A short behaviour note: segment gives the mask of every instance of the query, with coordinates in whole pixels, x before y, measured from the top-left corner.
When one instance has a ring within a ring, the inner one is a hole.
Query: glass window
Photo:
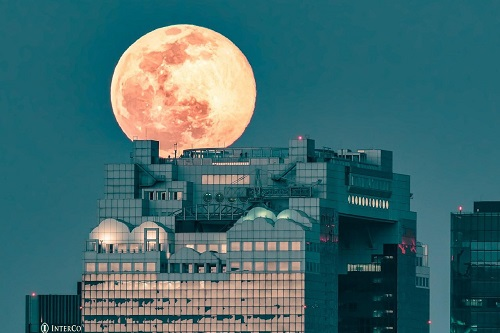
[[[264,262],[255,262],[255,271],[264,271]]]
[[[277,243],[275,242],[267,242],[267,250],[270,251],[276,251],[277,249]]]
[[[251,271],[252,269],[252,262],[243,262],[243,270],[246,271]]]
[[[212,251],[218,252],[219,251],[219,247],[218,244],[210,244],[209,246],[209,250]]]
[[[227,245],[225,244],[221,244],[221,253],[226,253],[227,251]]]
[[[288,243],[290,242],[280,242],[280,251],[288,251],[289,249],[289,245]]]
[[[231,271],[238,271],[240,268],[240,263],[238,262],[231,262],[230,268],[231,266]]]
[[[146,266],[146,270],[149,272],[154,272],[156,269],[156,263],[147,263]]]
[[[206,252],[206,250],[207,246],[204,244],[200,244],[196,245],[196,250],[200,253]]]
[[[252,251],[252,242],[243,242],[243,251]]]
[[[113,272],[118,272],[119,270],[119,263],[110,263],[110,271]]]
[[[267,271],[276,271],[277,268],[276,263],[277,262],[267,262]]]
[[[95,263],[86,263],[86,267],[85,268],[86,272],[95,272],[96,268]]]
[[[127,272],[128,272],[132,271],[132,267],[131,263],[122,263],[122,271]]]
[[[107,263],[99,263],[98,266],[98,271],[101,272],[106,272],[107,270]]]
[[[264,251],[264,242],[255,242],[255,251]]]
[[[301,250],[301,242],[292,242],[292,250],[297,251]]]
[[[287,271],[289,270],[288,265],[289,267],[289,263],[287,262],[280,262],[279,265],[279,270],[282,271]]]
[[[300,262],[293,262],[291,263],[292,267],[292,271],[300,271],[301,267]]]
[[[231,242],[231,251],[238,251],[242,250],[240,248],[240,242]]]
[[[144,271],[144,267],[143,263],[135,263],[134,266],[134,271]]]
[[[185,247],[193,249],[195,249],[195,248],[194,244],[187,244]]]

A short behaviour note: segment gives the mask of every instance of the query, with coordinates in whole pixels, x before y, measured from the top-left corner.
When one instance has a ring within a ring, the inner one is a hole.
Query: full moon
[[[111,85],[111,102],[113,111],[118,123],[128,138],[151,139],[160,141],[160,155],[166,157],[173,154],[175,147],[180,154],[183,149],[198,148],[227,147],[239,138],[249,123],[255,107],[256,85],[251,66],[244,55],[229,39],[218,33],[209,29],[192,25],[174,25],[157,29],[141,37],[124,52],[115,68]]]

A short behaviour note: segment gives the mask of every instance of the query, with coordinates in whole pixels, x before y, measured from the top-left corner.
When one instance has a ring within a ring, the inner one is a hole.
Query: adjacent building
[[[470,213],[451,213],[451,333],[466,333],[471,332],[488,333],[500,331],[500,201],[483,201],[474,203],[474,210]]]
[[[40,333],[63,332],[82,332],[81,317],[81,295],[38,295],[35,293],[26,296],[26,310],[25,333]],[[80,284],[78,284],[78,290],[82,290]]]
[[[287,148],[214,148],[185,150],[179,158],[160,158],[158,141],[135,140],[130,163],[106,165],[104,198],[98,201],[98,220],[87,241],[83,258],[82,295],[82,315],[85,332],[390,332],[420,333],[429,331],[429,270],[427,264],[427,248],[417,241],[416,214],[410,210],[410,177],[392,172],[392,152],[381,150],[333,150],[329,148],[316,149],[314,140],[300,137],[289,141]]]

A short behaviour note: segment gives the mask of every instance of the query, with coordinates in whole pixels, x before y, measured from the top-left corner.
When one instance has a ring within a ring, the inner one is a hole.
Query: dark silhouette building
[[[465,333],[472,332],[485,333],[500,332],[500,201],[483,201],[474,203],[474,211],[470,213],[451,213],[451,326],[451,333]]]

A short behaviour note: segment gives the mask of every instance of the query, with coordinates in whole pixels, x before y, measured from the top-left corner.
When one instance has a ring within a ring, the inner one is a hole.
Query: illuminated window
[[[196,250],[200,253],[206,252],[206,250],[207,246],[204,244],[200,244],[196,245]]]
[[[297,251],[301,250],[301,242],[292,242],[292,249],[293,251]]]
[[[270,251],[276,251],[277,249],[277,243],[275,242],[267,242],[267,250]]]
[[[98,263],[98,271],[101,272],[106,272],[108,270],[107,263]]]
[[[231,242],[231,248],[230,246],[231,251],[238,251],[242,250],[240,248],[240,242]]]
[[[243,251],[252,251],[252,242],[243,242]]]
[[[267,262],[267,271],[276,271],[277,267],[276,262]]]
[[[154,272],[156,269],[156,263],[147,263],[146,266],[146,270],[149,272]]]
[[[252,262],[243,262],[243,271],[251,271],[252,269]]]
[[[110,271],[113,272],[118,272],[119,270],[119,263],[110,263]]]
[[[230,267],[232,272],[233,271],[239,271],[240,267],[240,263],[238,262],[231,262]]]
[[[96,268],[96,267],[95,263],[86,263],[86,267],[85,268],[86,272],[95,272]]]
[[[227,251],[227,245],[225,244],[221,244],[221,253],[226,253]]]
[[[193,249],[195,249],[195,248],[194,244],[187,244],[185,247]]]
[[[287,251],[289,250],[289,246],[288,242],[280,242],[280,251]]]
[[[255,271],[264,271],[264,262],[255,262]]]
[[[122,263],[122,271],[124,272],[128,272],[132,271],[132,264],[130,263]]]
[[[279,262],[279,270],[282,271],[288,271],[289,269],[289,263],[287,262]]]
[[[209,251],[213,251],[218,252],[218,248],[219,248],[218,244],[209,244]]]
[[[255,242],[255,251],[264,251],[264,242]]]
[[[138,272],[144,271],[144,267],[143,263],[135,263],[134,266],[134,271],[140,271]]]
[[[292,271],[300,271],[301,267],[301,263],[299,262],[291,262],[291,267]]]

